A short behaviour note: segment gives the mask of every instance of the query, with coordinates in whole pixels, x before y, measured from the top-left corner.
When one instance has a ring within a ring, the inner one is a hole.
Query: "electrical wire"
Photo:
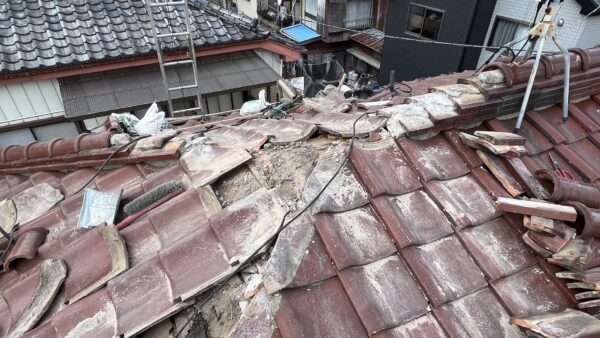
[[[149,137],[151,135],[144,135],[133,139],[127,143],[121,146],[112,152],[109,156],[101,165],[96,171],[94,175],[84,184],[76,191],[71,195],[76,195],[89,185],[99,174],[113,157],[120,151],[133,143],[145,138]]]
[[[257,254],[267,245],[277,238],[278,235],[292,223],[305,213],[320,197],[338,175],[346,164],[353,149],[356,138],[356,123],[364,117],[368,115],[376,114],[376,112],[367,112],[362,114],[356,119],[354,120],[352,128],[352,135],[349,147],[340,164],[336,171],[312,200],[293,217],[287,222],[285,222],[285,218],[289,213],[289,211],[285,214],[280,226],[276,232],[271,236],[241,264],[220,283],[220,285],[213,289],[213,291],[196,308],[194,313],[175,334],[175,338],[179,338],[184,330],[201,312],[202,307],[207,304],[210,299],[215,296],[232,277],[244,268],[246,264],[256,258]]]

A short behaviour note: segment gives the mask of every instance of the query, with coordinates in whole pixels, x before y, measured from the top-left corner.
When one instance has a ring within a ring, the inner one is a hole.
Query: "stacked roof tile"
[[[145,1],[135,0],[104,1],[100,0],[82,1],[17,1],[12,0],[4,2],[0,18],[0,72],[11,72],[36,69],[142,55],[155,53],[156,43],[153,38],[150,20]],[[191,10],[192,34],[195,46],[206,46],[265,38],[268,34],[267,30],[252,28],[252,22],[249,18],[198,0],[198,6]],[[156,7],[152,10],[159,34],[181,32],[186,30],[183,13],[181,6]],[[166,49],[184,49],[187,40],[186,36],[177,36],[164,41]]]
[[[365,138],[357,140],[346,164],[342,161],[357,110],[319,113],[300,106],[293,111],[294,119],[258,119],[207,129],[197,126],[204,137],[183,132],[175,142],[187,141],[177,161],[127,165],[103,171],[90,186],[103,192],[124,189],[123,198],[128,201],[167,181],[183,180],[187,191],[148,213],[121,231],[115,241],[124,244],[125,251],[110,246],[111,226],[87,230],[75,228],[83,196],[76,191],[95,174],[95,169],[43,172],[43,165],[25,175],[8,175],[0,182],[2,197],[8,200],[25,189],[45,183],[60,191],[65,200],[40,216],[21,225],[18,234],[48,232],[34,254],[19,255],[0,276],[0,313],[11,320],[0,323],[1,333],[26,331],[35,337],[135,335],[194,303],[196,297],[222,280],[278,231],[290,207],[316,199],[310,210],[284,229],[270,248],[241,277],[252,275],[263,282],[255,284],[245,278],[249,303],[230,332],[231,336],[336,337],[404,337],[523,336],[519,328],[510,322],[510,317],[528,317],[578,307],[572,292],[554,274],[560,270],[535,253],[520,237],[527,231],[520,218],[497,209],[494,198],[521,195],[538,198],[533,182],[522,182],[522,191],[507,190],[488,166],[490,159],[461,142],[459,131],[511,131],[520,91],[506,84],[503,70],[491,70],[455,83],[432,87],[429,94],[410,97],[406,103],[387,108],[356,125],[356,134]],[[597,122],[600,111],[600,77],[596,66],[574,72],[569,121],[560,121],[558,72],[536,84],[531,103],[542,108],[528,112],[522,129],[528,155],[502,161],[518,172],[515,178],[553,167],[548,155],[552,154],[575,179],[600,185],[600,170],[595,153],[600,154]],[[254,176],[259,188],[233,187],[239,194],[225,203],[220,192],[225,181]],[[53,289],[57,296],[40,298],[39,281],[45,278],[60,281],[62,268],[59,262],[65,262],[64,285]],[[26,151],[15,146],[3,152],[3,165],[20,161],[34,153],[32,144]],[[52,304],[42,318],[31,309],[32,300]],[[22,321],[23,313],[33,313],[38,320],[32,323]],[[297,150],[316,153],[314,159]],[[341,164],[340,174],[329,183]],[[595,54],[596,49],[579,53]]]

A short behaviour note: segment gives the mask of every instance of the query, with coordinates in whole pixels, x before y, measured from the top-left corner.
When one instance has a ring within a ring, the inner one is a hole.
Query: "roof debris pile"
[[[238,115],[212,116],[202,122],[191,120],[141,145],[123,138],[115,121],[77,138],[10,146],[0,150],[0,223],[7,236],[0,241],[3,261],[0,284],[0,335],[36,337],[95,337],[130,336],[145,333],[185,336],[200,331],[208,336],[253,337],[301,337],[308,336],[365,337],[524,336],[523,328],[551,338],[559,332],[599,333],[593,310],[597,307],[600,218],[600,59],[591,51],[579,51],[588,66],[573,71],[574,83],[569,120],[561,121],[559,68],[548,78],[537,81],[530,104],[538,109],[527,112],[521,135],[510,134],[522,95],[516,80],[510,86],[502,69],[491,70],[457,81],[454,75],[418,81],[418,87],[431,83],[429,92],[408,97],[383,93],[364,102],[392,101],[392,106],[351,104],[343,109],[330,109],[337,98],[297,105],[280,119]],[[114,223],[77,229],[84,193],[82,186],[106,193],[123,192]],[[168,182],[177,182],[175,194],[155,195]],[[33,211],[26,200],[39,201]]]

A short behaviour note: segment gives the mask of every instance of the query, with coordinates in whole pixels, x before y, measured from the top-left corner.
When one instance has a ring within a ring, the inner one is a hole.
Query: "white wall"
[[[557,37],[563,46],[567,48],[579,47],[586,48],[600,43],[600,17],[588,17],[582,22],[583,15],[579,14],[581,7],[575,0],[565,0],[557,16],[556,22],[560,19],[564,19],[565,23],[563,27],[557,27]],[[498,0],[483,44],[487,44],[496,18],[498,16],[526,23],[530,23],[534,18],[537,5],[537,1],[533,0]],[[478,66],[480,65],[491,56],[492,52],[483,49],[480,57]],[[559,51],[552,41],[547,41],[545,51]],[[538,16],[538,22],[543,13],[543,7]],[[519,48],[523,44],[518,44]]]
[[[0,126],[19,124],[19,123],[64,115],[64,109],[58,81],[55,79],[50,80],[34,81],[16,84],[4,85],[0,85]]]
[[[278,75],[282,76],[283,65],[282,60],[280,55],[271,52],[263,49],[256,49],[255,51],[257,55],[271,67]]]
[[[257,19],[258,18],[257,9],[257,0],[236,0],[236,4],[238,11],[238,12],[242,13],[251,18]]]

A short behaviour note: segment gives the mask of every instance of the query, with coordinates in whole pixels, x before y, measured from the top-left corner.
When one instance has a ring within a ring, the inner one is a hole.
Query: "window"
[[[517,22],[503,18],[497,17],[494,23],[494,25],[487,45],[494,46],[502,46],[518,37],[525,36],[528,34],[529,29],[528,25]]]
[[[372,0],[348,0],[347,3],[346,12],[345,27],[351,29],[360,29],[369,28],[372,24]]]
[[[444,13],[443,11],[415,4],[410,4],[408,20],[406,31],[409,34],[429,39],[436,40],[438,39],[443,19]]]

